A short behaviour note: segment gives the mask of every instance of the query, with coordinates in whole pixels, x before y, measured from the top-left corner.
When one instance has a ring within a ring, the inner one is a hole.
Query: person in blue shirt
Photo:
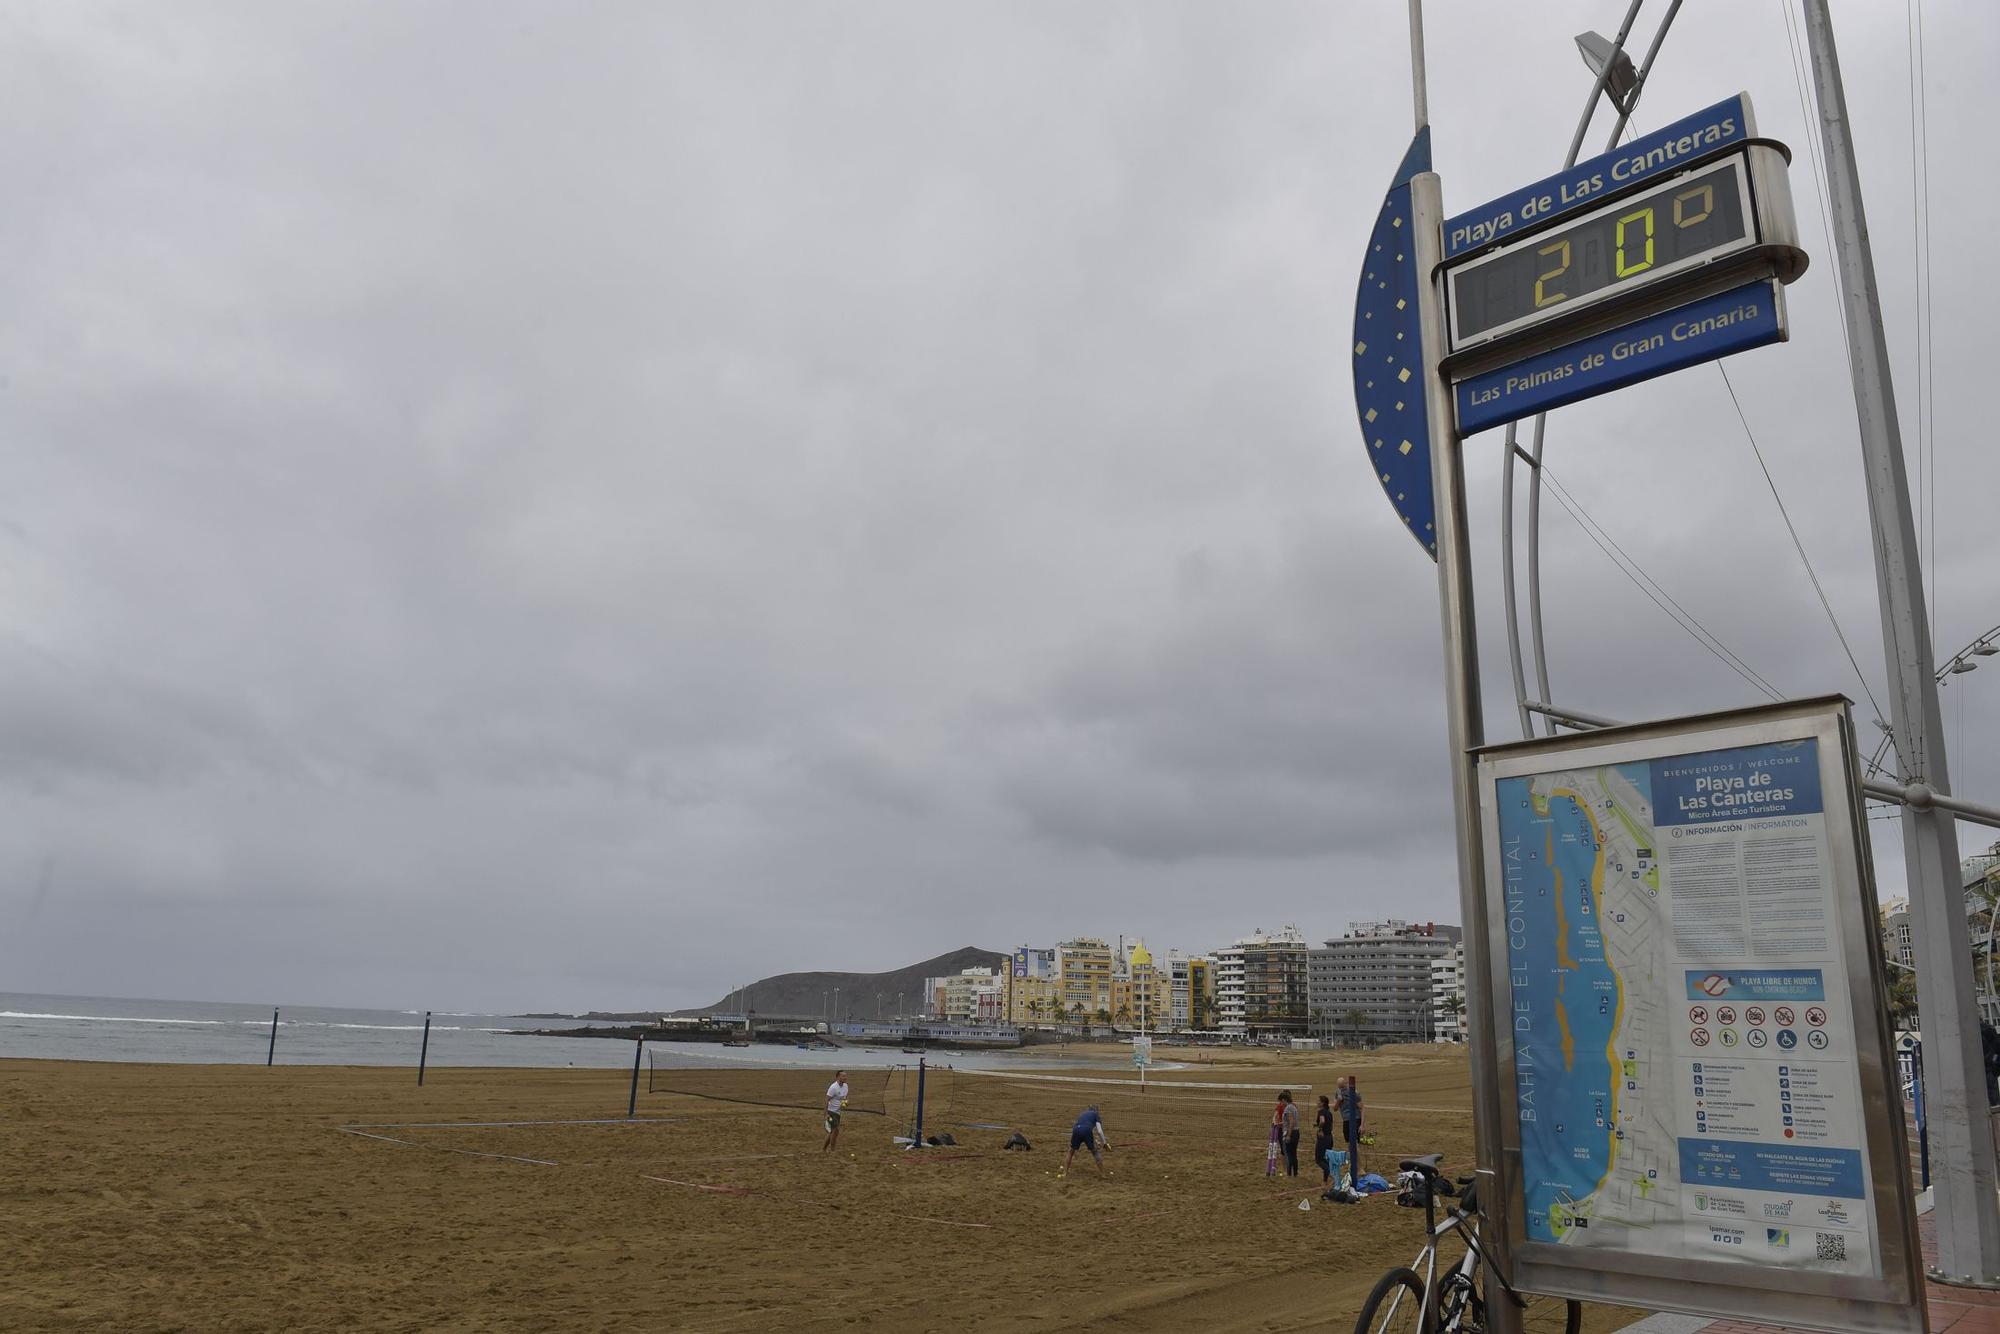
[[[1337,1084],[1336,1106],[1343,1124],[1344,1136],[1348,1148],[1351,1179],[1359,1181],[1361,1173],[1359,1162],[1360,1137],[1364,1132],[1363,1103],[1356,1080],[1351,1076],[1340,1078]]]
[[[1101,1174],[1105,1173],[1100,1148],[1108,1152],[1109,1146],[1102,1119],[1096,1105],[1091,1105],[1085,1109],[1073,1126],[1069,1149],[1062,1169],[1066,1174],[1079,1148],[1088,1148]]]

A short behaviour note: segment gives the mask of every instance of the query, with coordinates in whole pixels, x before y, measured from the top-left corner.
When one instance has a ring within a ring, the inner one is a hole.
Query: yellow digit
[[[1570,241],[1563,240],[1541,248],[1537,253],[1542,256],[1560,255],[1558,266],[1538,276],[1534,289],[1535,307],[1539,309],[1565,299],[1570,294],[1563,292],[1545,293],[1543,284],[1548,281],[1562,276],[1570,266],[1571,260]]]
[[[1674,198],[1674,220],[1677,227],[1683,228],[1693,226],[1709,218],[1713,212],[1714,200],[1713,186],[1706,184],[1684,191]],[[1684,204],[1697,196],[1701,198],[1700,212],[1693,216],[1684,216]]]
[[[1621,217],[1617,221],[1615,239],[1616,248],[1615,277],[1622,278],[1645,271],[1653,265],[1655,218],[1653,210],[1649,205]],[[1644,255],[1642,260],[1628,265],[1626,257],[1626,229],[1629,224],[1641,220],[1644,225]]]

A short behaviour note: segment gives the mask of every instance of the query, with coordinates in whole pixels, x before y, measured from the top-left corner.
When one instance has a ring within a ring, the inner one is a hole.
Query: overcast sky
[[[968,942],[994,948],[1119,931],[1198,951],[1292,921],[1316,939],[1378,914],[1457,921],[1434,573],[1374,483],[1354,418],[1347,348],[1363,240],[1410,131],[1403,6],[1312,3],[91,4],[0,7],[0,990],[448,1008],[693,1004],[775,970],[889,968]],[[1803,572],[1712,365],[1554,416],[1553,474],[1683,606],[1786,694],[1862,693]],[[1812,269],[1789,293],[1793,340],[1729,362],[1743,405],[1873,691],[1886,701],[1854,412],[1781,8],[1771,2],[1687,6],[1636,118],[1641,131],[1748,88],[1763,132],[1801,148],[1792,177]],[[1936,633],[1942,657],[2000,619],[1990,321],[1992,177],[2000,16],[1981,3],[1926,5],[1934,300]],[[1454,212],[1556,169],[1590,82],[1569,35],[1617,26],[1618,3],[1431,3],[1436,161]],[[1638,719],[1752,702],[1759,697],[1649,604],[1553,504],[1544,555],[1555,695],[1576,707]],[[1837,15],[1909,447],[1917,424],[1911,117],[1903,5],[1845,3]],[[1491,736],[1516,734],[1498,620],[1498,430],[1470,442]],[[2000,802],[2000,659],[1946,692],[1958,789]],[[1885,896],[1903,881],[1894,824],[1873,823]]]

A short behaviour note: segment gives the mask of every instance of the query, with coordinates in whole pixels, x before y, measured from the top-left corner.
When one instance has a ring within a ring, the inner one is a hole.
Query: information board
[[[1835,1330],[1922,1330],[1923,1318],[1906,1149],[1886,1015],[1845,701],[1827,701],[1489,749],[1479,758],[1495,981],[1491,1005],[1503,1103],[1504,1219],[1517,1287]]]

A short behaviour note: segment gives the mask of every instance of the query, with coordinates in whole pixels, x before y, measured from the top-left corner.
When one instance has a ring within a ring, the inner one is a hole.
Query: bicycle
[[[1475,1176],[1458,1176],[1458,1204],[1447,1206],[1444,1221],[1437,1220],[1437,1200],[1455,1193],[1438,1168],[1442,1155],[1434,1154],[1402,1160],[1400,1169],[1418,1174],[1423,1184],[1427,1241],[1410,1266],[1391,1269],[1382,1275],[1367,1297],[1355,1326],[1355,1334],[1482,1334],[1486,1328],[1486,1299],[1481,1290],[1481,1270],[1490,1270],[1490,1281],[1497,1281],[1505,1299],[1521,1307],[1521,1327],[1530,1334],[1579,1334],[1582,1308],[1575,1300],[1517,1293],[1488,1262],[1479,1242],[1479,1216]],[[1462,1258],[1441,1276],[1438,1271],[1439,1242],[1454,1231],[1467,1248]]]

